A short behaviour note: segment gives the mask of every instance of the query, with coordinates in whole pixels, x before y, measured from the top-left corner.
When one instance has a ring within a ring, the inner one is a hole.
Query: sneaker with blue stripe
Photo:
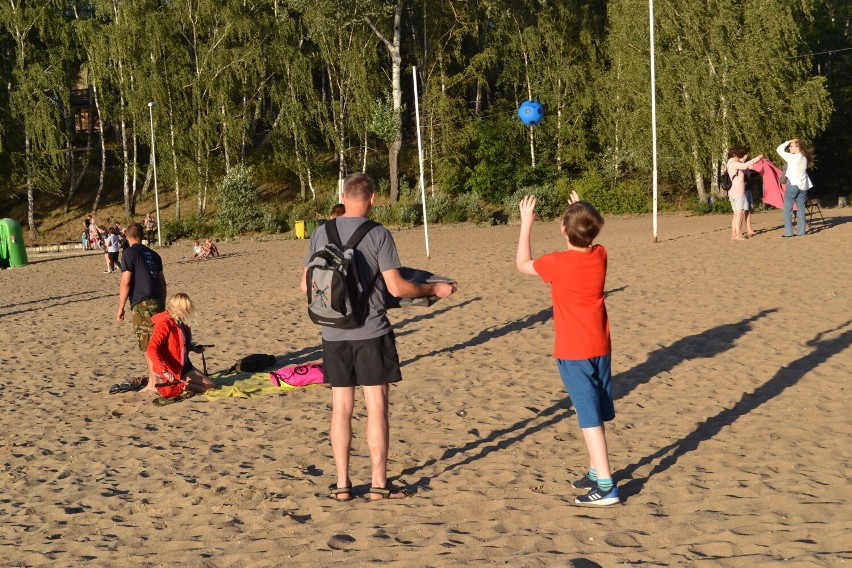
[[[617,504],[621,502],[618,493],[617,487],[613,486],[610,491],[605,493],[599,486],[596,486],[586,494],[575,498],[575,504],[587,506],[609,506]]]

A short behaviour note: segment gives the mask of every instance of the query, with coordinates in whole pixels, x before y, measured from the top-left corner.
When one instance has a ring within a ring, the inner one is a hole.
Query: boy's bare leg
[[[589,455],[591,467],[595,469],[596,475],[598,479],[611,479],[611,474],[606,440],[605,435],[605,426],[601,426],[581,429]]]
[[[341,488],[349,485],[349,463],[352,433],[352,427],[351,423],[354,407],[355,387],[332,387],[332,415],[330,431],[330,436],[337,474],[337,487]],[[345,495],[338,495],[338,498],[345,498],[349,496]]]

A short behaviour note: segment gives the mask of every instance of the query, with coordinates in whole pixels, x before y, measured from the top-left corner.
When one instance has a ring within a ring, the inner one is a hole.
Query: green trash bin
[[[4,268],[24,266],[28,264],[27,254],[21,226],[18,222],[10,218],[0,219],[0,267]]]
[[[310,238],[314,231],[316,230],[317,226],[317,222],[314,220],[310,220],[306,221],[306,234],[307,238]]]

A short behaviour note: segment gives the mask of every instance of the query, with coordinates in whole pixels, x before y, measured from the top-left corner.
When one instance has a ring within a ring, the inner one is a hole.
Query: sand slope
[[[325,496],[335,473],[327,433],[331,393],[321,387],[250,399],[207,401],[201,397],[159,409],[143,394],[107,395],[108,386],[139,373],[142,361],[128,324],[115,323],[118,275],[102,274],[103,260],[97,253],[33,257],[29,267],[0,271],[0,538],[5,565],[50,566],[229,566],[336,565],[442,566],[465,565],[543,566],[688,565],[710,560],[713,566],[832,566],[852,559],[850,421],[852,209],[824,210],[834,225],[803,238],[779,239],[780,211],[755,215],[760,235],[746,242],[730,242],[727,217],[661,216],[659,244],[651,244],[651,218],[609,218],[599,241],[609,249],[608,305],[613,335],[617,419],[607,429],[624,505],[603,510],[574,508],[570,481],[583,473],[587,461],[576,421],[550,356],[553,337],[548,288],[513,269],[517,227],[430,227],[432,259],[426,259],[421,230],[394,231],[404,263],[459,279],[459,293],[429,308],[393,311],[404,379],[391,393],[391,471],[417,492],[405,503],[333,502]],[[319,329],[310,323],[297,285],[307,241],[222,243],[227,258],[179,264],[192,245],[162,251],[170,291],[190,292],[202,314],[194,338],[217,346],[207,353],[210,370],[224,369],[246,353],[273,352],[289,364],[319,360]],[[352,477],[361,495],[370,481],[363,406],[356,418]],[[534,227],[533,249],[536,256],[563,246],[555,222]]]

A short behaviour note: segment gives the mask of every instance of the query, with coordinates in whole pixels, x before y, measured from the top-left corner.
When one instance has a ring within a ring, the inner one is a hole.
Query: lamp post
[[[155,200],[156,217],[157,227],[157,234],[158,246],[162,248],[161,230],[159,204],[158,197],[157,173],[156,164],[156,154],[154,128],[153,115],[153,111],[154,101],[148,102],[150,120],[151,136],[151,157],[153,169]]]

